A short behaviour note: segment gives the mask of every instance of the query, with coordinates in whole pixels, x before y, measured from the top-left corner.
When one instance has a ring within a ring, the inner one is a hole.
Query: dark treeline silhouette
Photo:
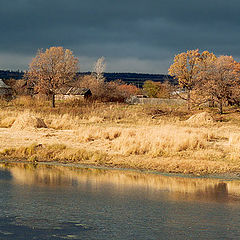
[[[0,79],[6,80],[9,79],[21,79],[23,77],[24,73],[23,71],[18,71],[4,70],[0,70]]]
[[[128,84],[133,84],[137,86],[138,87],[142,87],[145,81],[150,80],[156,82],[163,82],[167,80],[174,84],[178,83],[171,76],[162,74],[155,74],[135,73],[104,73],[104,78],[105,78],[107,82],[118,80],[122,80],[124,82]],[[22,79],[25,72],[21,71],[1,70],[0,70],[0,79],[6,80],[9,79]],[[85,75],[89,75],[92,73],[90,72],[79,72],[78,75],[81,76]]]
[[[104,73],[104,77],[107,82],[118,80],[122,80],[124,82],[128,84],[133,84],[137,86],[138,87],[142,87],[145,81],[150,80],[156,82],[163,82],[167,80],[173,84],[178,84],[176,83],[178,82],[169,75],[159,74],[155,74],[137,73]],[[89,75],[92,73],[90,72],[82,72],[77,74],[81,75]]]

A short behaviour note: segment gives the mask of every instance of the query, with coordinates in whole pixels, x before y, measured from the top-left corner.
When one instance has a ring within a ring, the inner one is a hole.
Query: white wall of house
[[[84,96],[82,95],[68,95],[60,94],[56,94],[55,96],[55,100],[60,100],[75,99],[84,99]]]

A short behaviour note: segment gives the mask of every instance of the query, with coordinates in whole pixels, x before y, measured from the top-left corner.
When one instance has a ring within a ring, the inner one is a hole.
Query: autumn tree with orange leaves
[[[200,70],[212,62],[216,58],[214,54],[207,51],[200,53],[198,49],[194,50],[190,50],[186,52],[181,53],[175,56],[174,61],[174,62],[170,67],[168,71],[171,76],[178,80],[179,86],[187,90],[187,97],[186,99],[188,103],[188,108],[190,111],[191,102],[190,104],[191,98],[191,92],[199,78],[199,74]]]
[[[29,65],[29,69],[25,76],[34,86],[34,88],[37,92],[42,93],[49,95],[52,95],[52,106],[55,107],[55,91],[67,82],[71,81],[75,78],[76,74],[79,69],[79,62],[78,60],[69,49],[65,49],[62,47],[52,47],[44,51],[39,50],[36,56]]]
[[[206,96],[210,101],[210,99],[214,101],[218,104],[219,113],[222,114],[223,112],[223,107],[224,103],[228,103],[239,104],[240,84],[240,64],[235,61],[232,56],[219,56],[216,60],[212,62],[207,64],[200,72],[199,76],[201,77],[201,84],[199,87],[201,90],[202,95]]]

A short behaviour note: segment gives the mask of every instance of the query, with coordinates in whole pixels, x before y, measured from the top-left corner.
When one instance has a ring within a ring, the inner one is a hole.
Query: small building
[[[13,93],[12,88],[4,83],[2,79],[0,79],[0,98],[6,99],[8,100],[12,99]]]
[[[55,99],[58,100],[75,99],[87,99],[92,96],[92,93],[90,89],[88,88],[69,87],[68,87],[64,87],[57,89],[55,93]]]
[[[129,104],[139,104],[141,100],[142,99],[149,98],[145,95],[141,94],[137,95],[134,95],[128,98],[127,98],[125,102]]]

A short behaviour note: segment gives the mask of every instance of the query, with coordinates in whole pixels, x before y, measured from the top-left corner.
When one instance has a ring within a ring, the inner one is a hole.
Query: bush
[[[140,89],[133,85],[129,85],[125,84],[120,80],[108,82],[104,82],[104,79],[100,81],[99,81],[92,75],[86,75],[77,80],[78,81],[74,84],[78,87],[80,87],[89,88],[93,94],[92,99],[95,100],[99,100],[103,102],[123,102],[128,98],[133,95],[139,94],[140,93]]]

